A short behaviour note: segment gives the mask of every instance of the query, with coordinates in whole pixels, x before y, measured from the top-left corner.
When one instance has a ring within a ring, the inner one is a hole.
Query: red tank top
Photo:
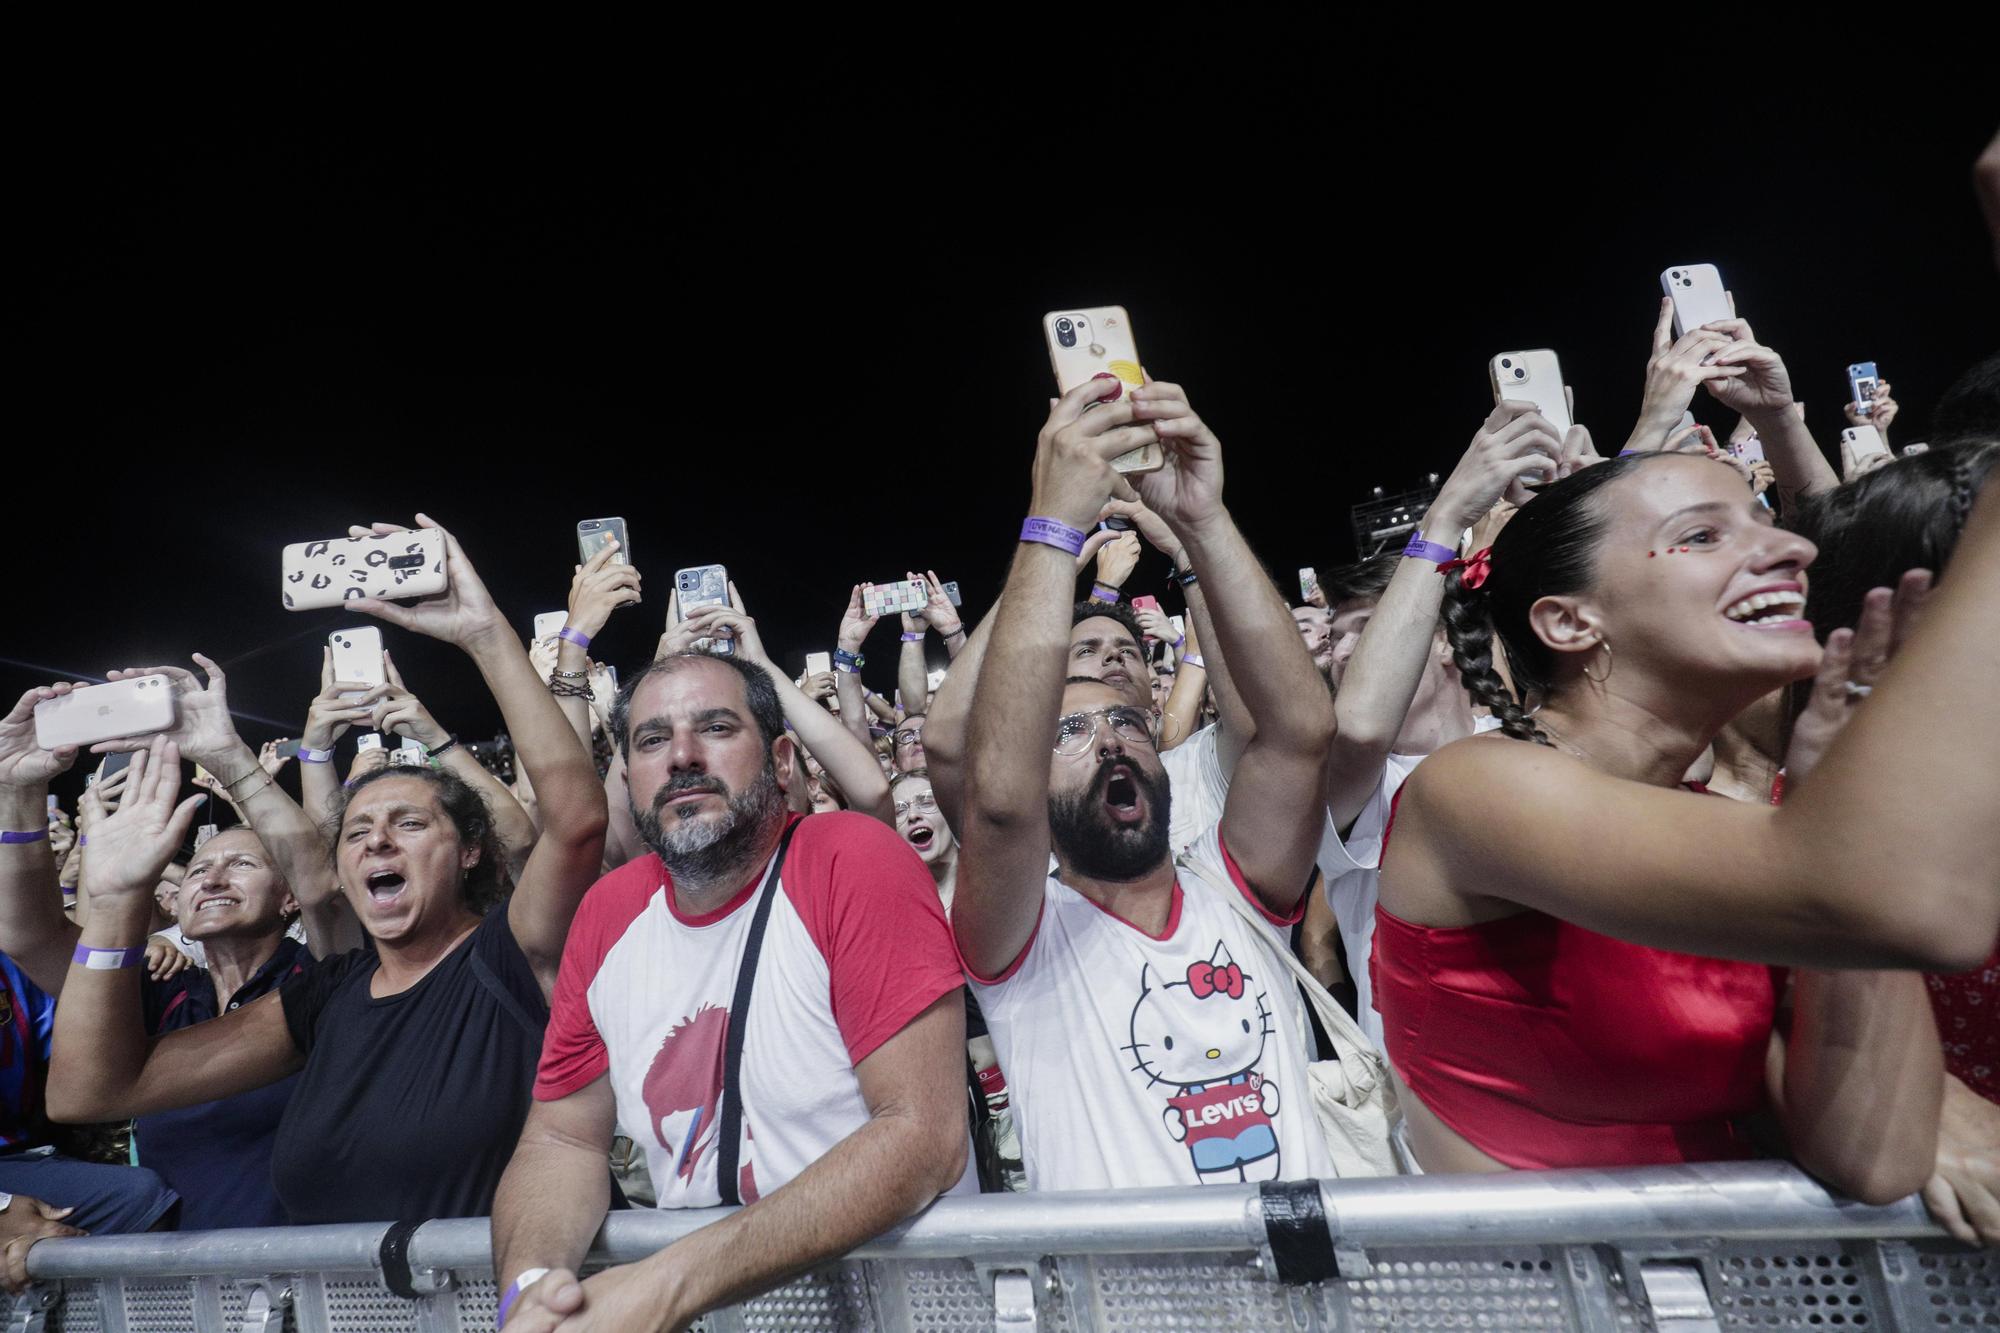
[[[1468,927],[1427,927],[1403,921],[1378,905],[1370,968],[1389,1059],[1407,1086],[1448,1126],[1493,1159],[1513,1168],[1614,1167],[1739,1158],[1755,1155],[1737,1122],[1766,1106],[1765,1064],[1779,991],[1778,976],[1767,966],[1676,953],[1621,941],[1532,910]]]

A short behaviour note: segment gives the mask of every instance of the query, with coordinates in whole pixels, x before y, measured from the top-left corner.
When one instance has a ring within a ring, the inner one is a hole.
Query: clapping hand
[[[166,735],[157,735],[134,756],[128,771],[127,793],[117,811],[91,820],[89,849],[84,866],[84,893],[97,900],[151,896],[168,862],[187,837],[202,795],[175,802],[181,786],[180,747]],[[97,787],[86,792],[86,805],[97,801]]]

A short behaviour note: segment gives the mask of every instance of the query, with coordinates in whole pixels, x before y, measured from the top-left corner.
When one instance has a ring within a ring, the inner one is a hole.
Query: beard
[[[1088,785],[1078,793],[1050,794],[1051,837],[1061,861],[1083,875],[1105,881],[1130,882],[1156,869],[1169,855],[1170,785],[1164,773],[1154,775],[1127,760],[1124,768],[1145,797],[1147,817],[1141,824],[1117,824],[1105,814],[1105,796],[1118,763],[1103,762]]]
[[[732,793],[720,779],[701,773],[681,773],[658,789],[649,808],[642,812],[633,800],[632,815],[643,842],[658,855],[671,875],[699,883],[715,879],[747,859],[762,840],[769,824],[782,819],[787,806],[776,777],[775,764],[768,759],[755,781],[741,793]],[[718,817],[684,819],[677,815],[662,816],[667,800],[689,791],[710,792],[724,797],[727,809]]]

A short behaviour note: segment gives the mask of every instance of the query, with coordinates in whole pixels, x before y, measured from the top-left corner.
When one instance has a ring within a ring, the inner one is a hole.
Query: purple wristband
[[[23,832],[11,831],[0,831],[0,845],[26,844],[46,840],[49,832],[45,828]]]
[[[1457,552],[1455,548],[1425,539],[1420,529],[1415,531],[1402,553],[1406,557],[1421,558],[1441,565],[1457,558]]]
[[[565,624],[555,637],[575,644],[583,649],[588,650],[591,642],[591,637]]]
[[[78,944],[73,953],[73,962],[80,964],[91,970],[120,970],[137,966],[144,960],[146,949],[144,945],[122,950],[97,949]]]
[[[532,1268],[525,1271],[511,1283],[500,1298],[496,1315],[496,1329],[503,1326],[512,1308],[527,1288],[547,1275],[550,1270],[546,1268]]]
[[[901,642],[920,642],[924,640],[925,636],[922,632],[903,632],[901,635]]]
[[[1120,590],[1098,583],[1093,582],[1091,595],[1092,599],[1109,604],[1117,604],[1121,599]]]
[[[333,749],[318,750],[302,745],[298,749],[297,756],[301,763],[326,763],[332,760],[334,753]]]
[[[1045,544],[1062,550],[1073,556],[1079,555],[1087,538],[1083,531],[1056,520],[1042,517],[1028,517],[1023,523],[1020,534],[1020,541]]]

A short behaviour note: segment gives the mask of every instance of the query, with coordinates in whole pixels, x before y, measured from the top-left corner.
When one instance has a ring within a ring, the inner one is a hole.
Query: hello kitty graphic
[[[1135,1057],[1134,1071],[1171,1090],[1161,1117],[1168,1133],[1187,1148],[1201,1183],[1277,1179],[1281,1156],[1272,1118],[1279,1111],[1279,1088],[1256,1071],[1272,1028],[1265,998],[1219,940],[1209,960],[1189,965],[1185,976],[1162,981],[1149,964],[1142,965],[1140,994],[1132,1012],[1128,1050]]]

